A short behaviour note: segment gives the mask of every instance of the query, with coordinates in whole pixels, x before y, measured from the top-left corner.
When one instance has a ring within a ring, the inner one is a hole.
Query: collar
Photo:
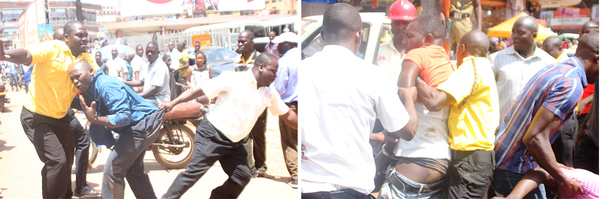
[[[477,57],[473,56],[469,56],[464,58],[463,57],[463,61],[461,65],[459,67],[457,64],[457,69],[459,68],[466,63],[472,60],[472,62],[476,62],[477,61]],[[475,66],[476,65],[472,66],[475,67]]]
[[[243,63],[243,65],[245,68],[247,64],[252,63],[253,63],[255,59],[257,56],[257,50],[255,49],[252,53],[249,59],[247,60],[245,60],[243,54],[239,54],[237,59],[236,63],[241,63],[239,62]]]
[[[580,78],[582,82],[582,84],[584,88],[587,87],[588,83],[587,80],[587,76],[585,70],[582,65],[581,61],[575,56],[574,56],[569,59],[573,59],[576,66],[577,67],[579,68],[580,73]]]
[[[322,51],[325,53],[330,54],[338,54],[342,56],[346,56],[351,57],[349,56],[356,57],[355,53],[352,52],[352,51],[345,47],[337,45],[327,45],[325,46],[324,46]]]
[[[257,85],[257,81],[253,73],[252,74],[252,70],[248,70],[243,72],[247,74],[243,75],[247,78],[252,87],[253,88],[257,88],[258,90]]]
[[[536,47],[535,48],[534,52],[531,57],[526,58],[522,57],[514,48],[514,46],[512,46],[507,48],[508,54],[513,54],[517,56],[523,60],[526,61],[536,58],[541,58],[540,54],[546,52],[541,49]]]

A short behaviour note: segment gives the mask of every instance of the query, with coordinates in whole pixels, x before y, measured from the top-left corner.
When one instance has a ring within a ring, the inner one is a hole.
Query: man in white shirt
[[[201,97],[213,98],[218,95],[217,102],[210,110],[204,120],[197,126],[193,157],[187,169],[179,174],[162,198],[179,198],[200,179],[215,162],[219,161],[223,170],[230,176],[224,184],[212,190],[210,198],[237,198],[251,179],[251,173],[248,166],[246,150],[241,142],[250,132],[260,114],[268,107],[274,115],[278,115],[286,121],[292,127],[297,128],[297,115],[287,107],[273,87],[268,87],[275,79],[278,67],[277,58],[269,53],[263,53],[257,57],[254,68],[244,72],[224,72],[220,76],[206,82],[203,87],[196,87],[187,91],[169,103],[161,104],[167,111],[177,104]]]
[[[125,79],[123,74],[127,72],[128,72],[127,69],[125,61],[120,57],[118,56],[118,52],[116,48],[113,48],[111,51],[112,58],[107,61],[106,63],[108,67],[108,75],[117,78],[121,77],[119,78]]]
[[[169,67],[171,70],[175,70],[179,69],[179,60],[181,57],[181,52],[177,49],[179,48],[173,48],[171,51],[170,55],[171,59],[171,63]],[[178,46],[180,45],[177,41],[176,45]]]
[[[415,120],[411,120],[417,112],[408,113],[397,95],[398,87],[388,78],[381,78],[387,75],[375,66],[355,56],[360,45],[363,32],[361,28],[362,21],[358,12],[353,6],[343,3],[338,3],[328,7],[323,16],[322,38],[325,44],[324,50],[301,62],[298,76],[302,78],[297,87],[303,108],[299,110],[300,130],[300,141],[302,153],[300,168],[301,193],[303,198],[369,198],[369,194],[374,188],[375,166],[369,139],[370,134],[377,118],[381,120],[383,127],[397,137],[407,140],[411,140],[416,129]],[[399,90],[408,106],[413,106],[416,98],[416,87]]]
[[[162,59],[158,59],[159,55],[158,44],[155,42],[149,42],[146,48],[146,55],[149,62],[148,65],[148,74],[140,80],[128,81],[124,81],[124,83],[131,87],[136,87],[143,86],[143,91],[139,95],[154,105],[157,106],[162,103],[170,102],[171,98],[170,95],[169,74],[168,67]]]
[[[135,55],[131,63],[134,74],[134,76],[135,80],[139,80],[144,78],[147,73],[147,64],[144,59],[143,56],[143,46],[141,45],[137,45],[136,48]]]
[[[535,18],[530,16],[526,16],[518,19],[513,26],[511,35],[514,46],[505,49],[489,56],[490,61],[495,75],[498,92],[500,109],[500,124],[510,109],[513,102],[521,92],[531,77],[544,67],[557,62],[556,59],[541,49],[537,48],[534,42],[537,36],[538,24]]]

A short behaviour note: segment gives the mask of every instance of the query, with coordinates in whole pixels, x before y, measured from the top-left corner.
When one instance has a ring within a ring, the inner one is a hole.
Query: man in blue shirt
[[[80,103],[87,118],[96,128],[91,127],[90,134],[110,134],[109,129],[119,134],[119,138],[109,156],[105,167],[101,193],[104,198],[123,198],[125,185],[124,178],[126,177],[136,198],[156,198],[148,176],[144,171],[143,158],[146,150],[158,136],[165,110],[160,110],[145,100],[120,80],[106,75],[101,70],[95,73],[89,63],[81,61],[73,64],[69,72],[70,78],[74,85],[82,92],[88,92],[89,96],[93,96],[93,101],[89,107],[84,102],[83,96],[80,95]],[[105,126],[104,131],[96,126]],[[101,138],[97,144],[104,144]],[[106,146],[110,147],[111,143]]]
[[[583,89],[589,83],[595,82],[598,78],[598,33],[589,33],[582,38],[574,57],[557,64],[549,65],[542,69],[530,79],[521,93],[513,103],[496,133],[495,150],[496,167],[493,178],[493,185],[496,191],[506,196],[510,194],[516,184],[527,171],[540,167],[548,172],[558,185],[558,192],[561,198],[570,198],[583,193],[581,185],[576,181],[569,178],[561,171],[550,145],[555,141],[564,125],[565,121],[572,116],[575,108],[583,93]],[[524,198],[545,198],[544,186],[540,185],[538,189],[532,191]]]

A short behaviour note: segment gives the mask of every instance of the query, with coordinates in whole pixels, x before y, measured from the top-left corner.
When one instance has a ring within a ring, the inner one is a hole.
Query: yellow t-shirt
[[[569,59],[569,56],[568,56],[566,51],[564,49],[560,56],[555,59],[559,62],[561,62],[565,60]]]
[[[31,76],[31,80],[28,94],[23,106],[30,111],[42,115],[58,119],[63,118],[67,113],[73,99],[77,95],[78,89],[73,84],[69,76],[69,69],[73,62],[79,60],[84,60],[93,65],[93,61],[90,54],[86,53],[82,53],[76,58],[73,57],[68,47],[63,41],[51,40],[34,45],[28,49],[32,55],[32,61],[31,65],[36,65],[33,70]]]
[[[450,134],[449,139],[450,148],[454,150],[465,151],[484,150],[489,151],[493,150],[495,138],[495,130],[499,123],[499,102],[497,89],[493,71],[489,60],[485,58],[467,57],[455,72],[451,74],[448,80],[438,86],[437,89],[445,92],[454,97],[455,101],[452,104],[451,110],[448,121],[448,126]],[[477,85],[472,93],[474,80],[476,79]],[[475,75],[473,66],[475,61],[477,77]]]
[[[183,53],[182,51],[179,61],[179,68],[182,68],[189,59],[189,55],[187,51],[185,49]],[[180,70],[179,72],[179,76],[182,77],[186,77],[187,75],[187,70]]]

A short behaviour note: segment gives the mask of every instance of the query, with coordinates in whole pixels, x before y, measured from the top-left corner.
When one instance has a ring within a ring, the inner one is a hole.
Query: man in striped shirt
[[[544,67],[557,62],[556,59],[541,49],[537,48],[534,42],[537,36],[538,24],[534,17],[529,16],[519,18],[513,26],[511,35],[514,46],[505,49],[490,55],[489,59],[491,63],[495,75],[498,92],[500,109],[500,119],[504,118],[511,107],[511,103],[515,100],[531,77]]]
[[[561,198],[570,198],[583,188],[575,181],[566,177],[561,171],[550,146],[556,139],[566,120],[574,113],[574,109],[580,99],[584,89],[588,83],[598,80],[598,33],[590,33],[582,38],[574,57],[560,63],[547,66],[534,75],[514,102],[506,116],[502,122],[496,135],[495,147],[496,155],[496,168],[493,179],[493,185],[496,191],[504,195],[508,195],[523,175],[530,170],[540,166],[552,176],[559,186],[558,192]],[[544,186],[540,185],[537,189],[529,193],[525,198],[545,198]]]

